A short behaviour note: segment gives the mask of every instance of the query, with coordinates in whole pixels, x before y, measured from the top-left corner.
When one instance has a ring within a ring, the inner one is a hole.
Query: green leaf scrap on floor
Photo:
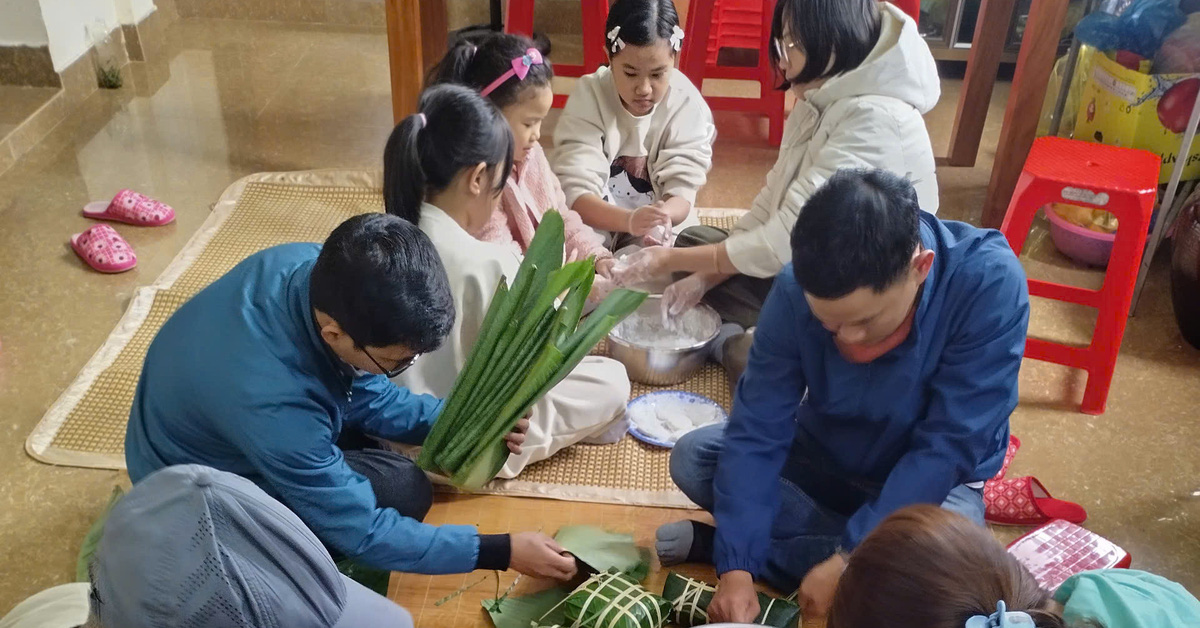
[[[562,379],[624,318],[642,304],[647,294],[622,289],[614,290],[584,322],[579,322],[595,276],[594,261],[590,259],[563,265],[564,229],[561,214],[551,210],[544,215],[511,287],[503,281],[497,286],[476,341],[445,402],[444,409],[425,442],[417,462],[423,469],[449,477],[452,485],[475,490],[494,478],[510,455],[503,439],[532,405]]]
[[[77,558],[76,575],[76,582],[88,582],[90,563],[98,548],[99,543],[103,535],[104,527],[112,509],[124,494],[124,490],[119,486],[115,486],[100,516],[90,527],[84,538]]]
[[[524,596],[510,597],[500,600],[484,600],[481,605],[488,613],[496,628],[516,628],[547,627],[565,623],[565,609],[562,604],[571,593],[569,589],[562,587],[556,587],[537,593]]]
[[[590,525],[571,525],[560,528],[555,537],[556,542],[588,567],[592,573],[600,573],[612,570],[625,574],[637,582],[644,580],[649,573],[651,558],[649,549],[636,546],[631,535],[612,532]]]

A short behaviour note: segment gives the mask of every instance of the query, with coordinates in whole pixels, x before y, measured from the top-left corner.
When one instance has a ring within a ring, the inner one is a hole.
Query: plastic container
[[[1059,251],[1072,259],[1088,265],[1102,267],[1107,265],[1116,236],[1115,233],[1102,233],[1076,225],[1063,218],[1048,206],[1044,211],[1050,223],[1049,231],[1053,242]]]

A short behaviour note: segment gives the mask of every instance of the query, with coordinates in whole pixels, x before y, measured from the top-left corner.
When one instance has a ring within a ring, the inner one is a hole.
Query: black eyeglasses
[[[383,373],[388,379],[393,378],[401,374],[410,368],[417,360],[421,354],[415,354],[407,359],[402,361],[390,370],[386,368],[364,347],[359,348]]]

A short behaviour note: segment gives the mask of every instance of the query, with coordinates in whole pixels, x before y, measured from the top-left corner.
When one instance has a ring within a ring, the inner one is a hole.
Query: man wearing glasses
[[[432,487],[423,472],[404,456],[376,447],[369,436],[421,445],[442,407],[438,398],[414,394],[389,382],[424,354],[438,348],[455,321],[455,311],[444,268],[431,242],[419,229],[402,219],[384,214],[368,214],[349,219],[333,231],[324,244],[286,244],[252,255],[178,309],[160,330],[147,353],[130,414],[125,446],[128,470],[135,484],[158,469],[179,464],[200,464],[245,476],[293,510],[334,553],[380,569],[425,573],[450,573],[511,568],[536,576],[571,577],[575,566],[548,537],[539,534],[479,535],[473,526],[432,526],[421,523],[432,504]],[[507,437],[510,450],[519,453],[527,422]]]

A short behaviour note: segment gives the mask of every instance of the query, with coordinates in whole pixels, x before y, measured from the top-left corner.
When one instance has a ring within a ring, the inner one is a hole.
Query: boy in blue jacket
[[[694,502],[714,514],[716,528],[688,520],[661,527],[657,547],[663,563],[714,561],[722,581],[709,609],[712,621],[751,622],[759,612],[753,581],[760,578],[780,590],[798,590],[807,614],[822,615],[827,610],[849,552],[882,520],[899,508],[918,503],[939,504],[983,525],[982,483],[998,472],[1008,443],[1010,414],[1018,402],[1018,376],[1028,324],[1028,291],[1023,269],[1001,234],[921,212],[912,185],[888,172],[844,170],[834,175],[803,207],[791,237],[793,262],[779,274],[762,311],[745,372],[738,385],[730,422],[688,433],[674,448],[670,465],[674,481]]]
[[[454,323],[455,311],[444,268],[431,242],[416,226],[386,213],[353,217],[335,229],[324,244],[286,244],[252,255],[179,308],[163,326],[148,351],[131,410],[125,444],[128,470],[135,483],[161,468],[182,464],[199,464],[245,476],[291,509],[335,553],[381,569],[425,573],[454,573],[482,569],[513,569],[536,576],[570,578],[575,565],[549,537],[529,532],[506,535],[479,535],[473,526],[432,526],[421,523],[432,502],[432,487],[422,471],[402,455],[369,446],[368,435],[420,445],[442,408],[439,399],[411,393],[389,382],[424,353],[436,350]],[[509,435],[509,448],[519,452],[524,433]]]

